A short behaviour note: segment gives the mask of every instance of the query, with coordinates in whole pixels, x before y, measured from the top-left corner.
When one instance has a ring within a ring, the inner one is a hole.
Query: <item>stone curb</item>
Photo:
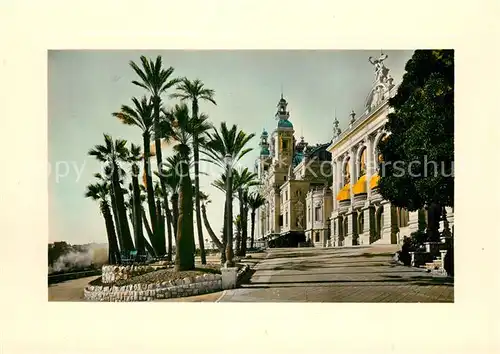
[[[222,290],[222,276],[219,274],[205,274],[193,278],[187,277],[183,279],[147,284],[136,284],[120,286],[109,285],[107,286],[99,286],[87,285],[84,289],[84,299],[88,301],[115,302],[144,301],[151,301],[157,299],[164,299],[198,295]]]

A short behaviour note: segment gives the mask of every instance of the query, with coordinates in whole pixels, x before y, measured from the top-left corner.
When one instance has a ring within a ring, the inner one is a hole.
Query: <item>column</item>
[[[337,204],[338,204],[336,199],[337,193],[338,195],[339,175],[337,169],[338,162],[338,158],[334,158],[332,164],[332,170],[334,174],[333,181],[333,186],[332,190],[333,194],[333,200],[332,209],[335,210],[338,208]]]
[[[275,203],[274,218],[274,233],[278,235],[281,231],[281,226],[279,225],[280,209],[281,207],[280,202],[281,204],[279,189],[278,187],[275,187],[274,192]],[[283,223],[284,225],[284,221],[283,219]],[[285,217],[284,215],[283,218]]]
[[[370,238],[371,216],[371,211],[372,207],[366,207],[361,211],[363,214],[363,229],[359,230],[360,236],[359,234],[360,244],[365,245],[371,244],[370,243]]]
[[[372,138],[369,134],[365,137],[366,153],[366,172],[367,194],[367,201],[369,201],[371,196],[370,180],[372,175],[373,167],[372,146],[373,145]]]
[[[379,243],[384,244],[391,244],[391,236],[392,228],[391,230],[392,220],[392,207],[390,203],[386,202],[382,204],[384,208],[383,213],[383,221],[381,229],[381,239]]]
[[[417,211],[413,211],[409,212],[409,223],[408,225],[410,234],[417,231],[418,229],[418,209]]]
[[[354,199],[353,190],[353,186],[356,182],[355,177],[355,149],[354,147],[350,149],[349,154],[349,161],[350,181],[350,191],[351,201],[351,205],[353,205]]]
[[[347,230],[347,236],[343,245],[350,246],[354,245],[354,241],[356,233],[357,212],[350,212],[345,216],[348,220],[347,225],[348,229]]]

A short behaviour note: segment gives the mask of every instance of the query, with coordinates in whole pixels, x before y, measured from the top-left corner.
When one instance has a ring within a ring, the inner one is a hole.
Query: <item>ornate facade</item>
[[[369,58],[370,63],[375,67],[375,80],[365,103],[365,110],[358,119],[352,111],[348,129],[342,133],[338,126],[338,120],[334,121],[333,138],[328,150],[332,155],[332,166],[334,173],[332,190],[335,195],[331,217],[331,246],[344,246],[370,244],[400,244],[404,236],[408,236],[418,229],[419,213],[425,220],[426,216],[425,211],[408,212],[407,210],[393,206],[389,201],[383,199],[378,190],[379,173],[378,169],[381,156],[379,150],[379,143],[389,135],[384,129],[388,114],[392,111],[388,103],[388,99],[396,94],[397,88],[394,84],[388,68],[383,64],[388,55],[381,54],[378,59]],[[448,221],[453,228],[453,212],[452,208],[447,208]]]
[[[260,144],[260,155],[257,165],[258,174],[261,182],[261,192],[266,200],[265,206],[260,207],[257,227],[260,236],[277,245],[288,246],[295,246],[309,238],[314,234],[320,233],[317,243],[322,244],[326,241],[329,230],[329,217],[331,213],[332,197],[330,188],[331,182],[331,154],[325,150],[330,143],[321,144],[314,146],[310,146],[305,142],[303,136],[298,143],[294,136],[294,131],[287,108],[288,104],[282,95],[278,103],[275,117],[278,122],[277,126],[270,136],[265,129],[262,133]],[[316,205],[321,218],[312,223],[311,217],[312,204]]]

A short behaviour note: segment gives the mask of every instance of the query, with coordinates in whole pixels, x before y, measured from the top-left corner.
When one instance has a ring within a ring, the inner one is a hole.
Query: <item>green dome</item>
[[[265,156],[269,156],[270,154],[269,149],[267,147],[263,147],[261,150],[261,153],[260,154]]]
[[[293,128],[293,126],[291,122],[287,120],[281,119],[280,119],[278,123],[278,127],[291,128]]]

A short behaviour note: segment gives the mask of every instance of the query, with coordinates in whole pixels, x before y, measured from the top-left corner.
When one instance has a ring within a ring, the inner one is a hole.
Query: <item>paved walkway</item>
[[[307,248],[295,249],[270,249],[263,260],[254,266],[254,271],[247,284],[238,289],[226,291],[219,301],[224,302],[416,302],[453,302],[453,280],[441,277],[434,277],[422,270],[391,264],[392,255],[396,250],[396,246],[374,246],[332,249]]]
[[[65,281],[60,283],[54,284],[48,286],[48,301],[84,301],[83,296],[83,290],[86,285],[91,281],[99,277],[97,276],[93,276],[91,277],[87,277]]]

